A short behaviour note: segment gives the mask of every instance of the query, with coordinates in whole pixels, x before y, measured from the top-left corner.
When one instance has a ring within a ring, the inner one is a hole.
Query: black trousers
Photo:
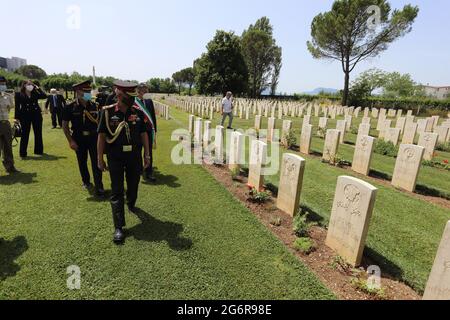
[[[60,128],[61,126],[62,128],[62,110],[61,110],[58,108],[53,108],[51,111],[52,126],[55,128],[58,124]]]
[[[126,225],[125,218],[124,195],[124,184],[126,179],[127,187],[126,197],[128,206],[133,207],[136,205],[140,180],[140,176],[142,172],[142,157],[140,148],[136,148],[131,152],[125,152],[119,151],[109,152],[107,156],[108,163],[111,180],[111,186],[112,192],[110,201],[111,201],[113,220],[115,228],[121,228]]]
[[[33,112],[24,116],[19,119],[22,127],[22,136],[20,140],[20,157],[27,157],[27,152],[31,127],[33,128],[34,135],[35,139],[34,150],[34,154],[38,155],[42,155],[44,150],[42,134],[42,127],[43,121],[42,114],[37,112]]]
[[[103,189],[102,177],[102,173],[98,167],[97,162],[97,134],[93,133],[89,136],[84,136],[80,133],[81,134],[74,134],[73,139],[78,144],[78,149],[76,152],[79,169],[82,178],[83,184],[90,184],[90,176],[88,168],[88,155],[90,158],[92,171],[94,179],[94,183],[97,190]]]
[[[144,171],[144,175],[148,177],[151,177],[153,174],[153,136],[152,138],[153,132],[147,132],[149,140],[150,156],[150,166],[146,169]]]

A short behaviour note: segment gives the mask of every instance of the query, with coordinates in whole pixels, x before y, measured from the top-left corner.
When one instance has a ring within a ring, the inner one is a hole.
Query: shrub
[[[442,169],[450,171],[450,164],[448,160],[444,160],[443,162],[431,161],[426,160],[422,162],[422,165],[425,166]]]
[[[278,227],[282,225],[282,219],[279,217],[271,217],[270,224],[274,226]]]
[[[324,128],[319,127],[317,131],[317,136],[323,139],[325,138],[326,134],[326,129]]]
[[[368,283],[366,278],[362,278],[354,277],[351,281],[352,285],[359,290],[365,293],[370,295],[379,300],[383,300],[387,299],[385,292],[382,288],[372,288],[368,286]]]
[[[237,180],[240,175],[240,168],[238,167],[236,167],[231,170],[231,174],[232,180]]]
[[[384,140],[380,139],[378,140],[377,140],[375,144],[374,151],[375,153],[391,157],[397,157],[398,152],[399,148],[395,146],[392,142],[388,142]]]
[[[263,203],[267,202],[270,198],[270,194],[267,192],[263,191],[259,191],[255,188],[252,188],[249,194],[249,200],[256,203]]]
[[[285,137],[286,143],[287,143],[286,147],[289,149],[290,149],[297,145],[297,135],[296,131],[291,129]]]
[[[314,223],[309,221],[308,217],[308,213],[307,213],[302,210],[301,210],[294,216],[293,225],[293,230],[296,236],[300,238],[305,237],[307,237],[312,226],[317,225]]]
[[[350,133],[357,135],[359,133],[359,129],[357,127],[353,126],[352,126],[350,131],[352,132]]]
[[[315,246],[314,241],[309,238],[305,237],[300,238],[296,239],[293,245],[295,249],[296,250],[304,254],[308,254],[312,253],[315,249]]]
[[[450,142],[445,142],[447,143],[438,143],[436,147],[436,150],[444,152],[450,152]]]

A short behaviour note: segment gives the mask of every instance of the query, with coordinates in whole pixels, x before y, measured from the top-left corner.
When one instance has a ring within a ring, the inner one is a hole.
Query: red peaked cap
[[[131,96],[137,96],[137,90],[136,92],[137,86],[137,84],[130,82],[117,80],[117,81],[114,82],[114,86],[119,90]]]
[[[91,85],[91,81],[90,80],[86,80],[86,81],[81,82],[77,84],[74,84],[72,87],[74,91],[80,90],[87,91],[92,89]]]

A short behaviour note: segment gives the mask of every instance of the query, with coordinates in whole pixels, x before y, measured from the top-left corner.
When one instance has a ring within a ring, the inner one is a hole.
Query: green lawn
[[[420,200],[392,187],[382,185],[352,172],[325,164],[315,157],[300,155],[307,159],[301,202],[303,206],[313,213],[325,226],[329,220],[337,179],[340,175],[351,175],[367,181],[376,186],[379,190],[367,242],[366,254],[376,261],[381,267],[404,281],[421,293],[424,289],[445,226],[450,217],[450,211],[428,202]],[[449,173],[437,169],[422,167],[419,182],[423,184],[430,182],[432,188],[440,188],[450,194],[450,184]],[[378,171],[388,171],[391,166],[393,171],[393,158],[375,155],[374,165]],[[246,129],[254,126],[254,120],[244,120],[236,118],[233,127],[239,129]],[[172,108],[172,115],[184,124],[188,125],[188,114]],[[349,145],[343,145],[339,147],[346,159],[352,160],[353,154],[353,147]],[[279,175],[266,177],[266,181],[276,189],[279,182]],[[322,152],[323,141],[318,138],[314,138],[313,149]],[[301,120],[296,119],[293,126],[300,131],[301,127]],[[213,123],[213,128],[220,121],[217,114]],[[267,128],[267,120],[264,120],[263,128]],[[277,120],[280,128],[282,122]]]
[[[175,142],[169,142],[171,132],[180,126],[176,122],[160,120],[159,147],[156,158],[158,185],[141,185],[138,205],[142,210],[138,216],[127,213],[128,237],[125,245],[118,247],[112,244],[112,219],[108,202],[98,202],[82,190],[74,153],[70,151],[61,130],[50,130],[47,114],[43,136],[47,156],[23,161],[17,160],[17,167],[24,173],[14,176],[6,176],[2,167],[0,176],[0,299],[334,299],[333,294],[300,262],[243,206],[236,200],[200,166],[174,166],[170,160],[170,151]],[[81,291],[71,291],[66,288],[66,268],[75,264],[81,268]],[[109,187],[109,177],[105,177],[105,185]]]

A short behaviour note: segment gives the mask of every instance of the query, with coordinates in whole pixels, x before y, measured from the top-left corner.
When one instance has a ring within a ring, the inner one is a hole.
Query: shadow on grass
[[[371,177],[383,180],[387,180],[388,181],[392,180],[392,176],[388,174],[375,170],[371,169],[373,170],[370,170],[369,175]]]
[[[324,222],[324,218],[318,213],[311,208],[305,205],[301,205],[300,208],[300,210],[307,214],[308,220],[308,221],[317,223],[318,224],[321,226],[325,227],[326,225]]]
[[[364,252],[364,257],[368,258],[370,261],[370,263],[374,263],[378,265],[384,273],[385,273],[397,280],[404,281],[403,277],[404,273],[402,269],[397,265],[388,259],[371,248],[365,247]]]
[[[34,179],[38,176],[37,175],[36,173],[25,173],[21,172],[19,173],[12,174],[5,176],[1,176],[0,179],[0,185],[4,185],[23,184],[30,184],[38,182]]]
[[[62,156],[57,156],[46,154],[41,155],[43,156],[29,156],[24,159],[24,161],[55,161],[63,159],[67,159],[67,157]]]
[[[160,221],[141,209],[137,208],[135,214],[142,223],[128,230],[127,231],[127,235],[134,237],[137,241],[154,242],[162,242],[166,241],[172,250],[181,251],[189,250],[192,246],[192,240],[180,236],[184,229],[182,225],[177,223]]]
[[[433,188],[427,187],[428,186],[418,184],[416,187],[416,193],[423,195],[428,196],[443,198],[443,199],[450,200],[450,194]]]
[[[100,196],[96,195],[96,193],[94,189],[89,189],[89,192],[88,190],[90,197],[86,199],[89,202],[95,202],[99,203],[104,202],[109,202],[111,196],[111,192],[110,190],[106,190],[104,195],[102,196]]]
[[[156,180],[155,182],[145,182],[144,180],[143,184],[157,186],[161,186],[165,185],[171,188],[178,188],[182,185],[176,182],[179,180],[178,177],[171,175],[165,175],[160,172],[157,168],[154,168],[153,173],[153,175]]]
[[[20,266],[14,261],[18,258],[25,252],[28,250],[28,244],[26,238],[22,236],[20,236],[10,241],[5,240],[0,238],[0,280],[2,281],[8,278],[15,276],[20,270]]]

